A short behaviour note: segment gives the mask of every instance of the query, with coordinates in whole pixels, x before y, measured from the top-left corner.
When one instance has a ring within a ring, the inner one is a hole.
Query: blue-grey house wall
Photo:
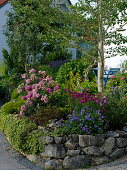
[[[6,4],[0,7],[0,64],[3,60],[2,49],[5,48],[5,49],[9,49],[6,41],[6,36],[4,34],[4,30],[5,28],[4,27],[6,23],[7,13],[10,9],[11,11],[11,7],[7,2]]]

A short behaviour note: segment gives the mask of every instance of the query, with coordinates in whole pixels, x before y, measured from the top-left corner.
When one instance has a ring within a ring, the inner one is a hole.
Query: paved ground
[[[127,155],[124,155],[124,156],[120,158],[115,161],[105,164],[101,165],[91,168],[87,168],[87,170],[127,170]]]
[[[44,170],[43,168],[36,165],[32,163],[26,159],[19,153],[13,150],[6,139],[4,135],[0,132],[0,170]],[[118,159],[117,160],[110,163],[105,164],[98,166],[90,168],[84,169],[82,170],[127,170],[127,155],[124,155],[122,158]]]
[[[13,150],[10,146],[4,135],[0,132],[0,170],[43,170],[43,168],[42,168],[38,166],[37,166],[26,159],[19,153]]]

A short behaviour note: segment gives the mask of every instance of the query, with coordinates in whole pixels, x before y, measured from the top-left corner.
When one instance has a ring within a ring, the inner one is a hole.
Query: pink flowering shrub
[[[20,116],[21,115],[29,115],[37,109],[37,107],[44,105],[45,105],[50,102],[49,95],[52,93],[57,92],[59,88],[59,84],[55,83],[55,81],[44,71],[38,71],[34,69],[30,69],[28,74],[24,74],[20,76],[24,79],[24,82],[20,85],[18,87],[18,92],[21,96],[21,99],[24,100],[25,100],[25,104],[21,106]]]

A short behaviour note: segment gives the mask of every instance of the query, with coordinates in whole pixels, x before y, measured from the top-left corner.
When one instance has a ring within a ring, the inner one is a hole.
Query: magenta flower
[[[57,91],[59,89],[59,85],[57,84],[55,84],[54,89],[54,91]]]
[[[50,93],[52,93],[53,92],[51,88],[47,88],[47,92]]]
[[[30,86],[26,86],[25,89],[27,91],[31,91],[32,89],[32,87]]]
[[[31,90],[26,97],[28,98],[26,99],[30,99],[32,97],[33,93]]]

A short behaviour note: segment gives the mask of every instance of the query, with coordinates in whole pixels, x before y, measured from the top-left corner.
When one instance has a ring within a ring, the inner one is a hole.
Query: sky
[[[112,57],[105,60],[105,64],[107,67],[108,68],[114,67],[112,68],[116,67],[119,67],[121,63],[125,60],[127,60],[127,56],[121,56],[117,55],[119,56]],[[79,1],[77,0],[71,0],[72,4],[76,3],[77,2]],[[126,35],[127,37],[127,32],[126,30],[123,35]],[[127,31],[127,26],[126,24],[125,28]],[[126,45],[127,47],[127,44]]]
[[[77,2],[77,0],[71,0],[71,1],[73,4]]]

